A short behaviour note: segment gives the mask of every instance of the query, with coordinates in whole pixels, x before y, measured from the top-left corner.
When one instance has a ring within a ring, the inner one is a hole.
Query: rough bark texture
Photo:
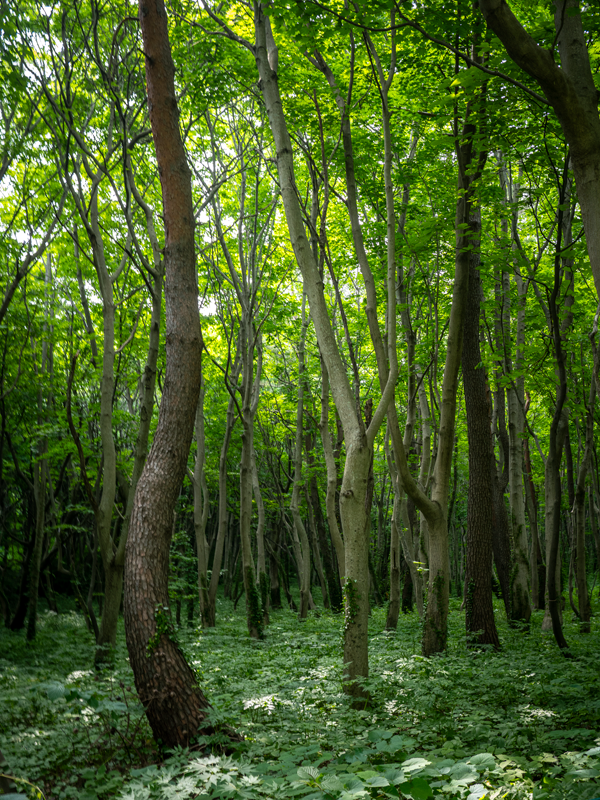
[[[471,254],[467,311],[465,321],[462,358],[462,367],[467,421],[469,452],[469,471],[466,570],[466,630],[468,643],[473,645],[486,644],[499,648],[499,639],[495,623],[492,596],[493,477],[489,467],[492,448],[491,425],[491,411],[485,371],[482,365],[479,324],[480,312],[481,284],[479,270],[479,254],[475,249]],[[479,214],[472,214],[470,222],[472,231],[478,245],[481,223]]]
[[[135,496],[126,553],[124,610],[128,651],[138,693],[155,737],[168,747],[187,746],[202,724],[209,704],[197,684],[194,674],[171,635],[172,623],[168,606],[168,564],[174,508],[184,475],[193,432],[201,378],[201,337],[198,311],[191,178],[179,130],[173,66],[169,42],[166,12],[162,0],[140,0],[139,16],[146,62],[146,75],[149,111],[161,181],[165,229],[166,371],[156,434]]]

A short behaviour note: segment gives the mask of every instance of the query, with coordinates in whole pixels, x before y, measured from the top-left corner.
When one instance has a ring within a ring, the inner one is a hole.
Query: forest
[[[594,608],[600,599],[600,470],[597,433],[600,356],[600,6],[581,0],[156,0],[0,0],[0,704],[0,797],[92,800],[410,798],[414,800],[597,800],[600,796],[600,644]]]

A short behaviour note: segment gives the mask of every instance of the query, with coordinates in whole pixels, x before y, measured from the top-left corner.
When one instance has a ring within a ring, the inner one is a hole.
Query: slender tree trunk
[[[227,457],[233,429],[237,418],[234,412],[235,406],[233,396],[230,396],[228,403],[224,436],[219,459],[219,485],[218,524],[208,596],[207,627],[216,627],[216,600],[223,558],[223,554],[226,536],[228,531],[229,517],[227,506]],[[234,390],[237,386],[241,364],[236,351],[230,382]],[[227,569],[233,566],[230,562],[226,560],[225,568]]]
[[[594,365],[587,405],[584,452],[581,459],[575,489],[575,499],[573,510],[576,550],[576,577],[578,596],[578,606],[580,622],[580,632],[585,633],[590,633],[591,606],[588,593],[585,548],[585,482],[591,461],[593,441],[594,417],[594,410],[596,395],[596,387],[600,362],[600,348],[594,346]]]
[[[300,338],[298,345],[298,379],[294,457],[294,471],[292,495],[290,502],[290,509],[292,513],[294,529],[293,541],[299,576],[300,602],[299,619],[307,618],[309,606],[311,561],[310,556],[310,545],[304,524],[300,514],[299,504],[302,479],[302,451],[305,383],[305,345],[308,322],[306,316],[306,294],[303,292],[302,307],[302,320]]]
[[[41,437],[39,441],[33,471],[34,478],[33,489],[36,511],[36,516],[34,532],[34,543],[30,567],[27,636],[27,641],[35,639],[40,575],[45,529],[46,490],[48,466],[47,457],[47,441],[45,437]],[[41,382],[48,374],[52,379],[52,342],[48,340],[51,335],[50,326],[50,287],[52,282],[51,259],[49,253],[46,258],[45,277],[45,317],[42,343],[41,348],[41,363],[36,371],[39,382],[37,393],[37,422],[40,427],[46,422],[44,410],[44,396]]]
[[[525,506],[523,490],[523,440],[525,428],[524,407],[525,400],[524,393],[523,350],[525,342],[525,297],[522,277],[517,276],[518,301],[515,369],[517,374],[507,388],[509,431],[509,483],[513,553],[512,558],[511,583],[511,620],[523,623],[528,628],[531,612],[531,602],[528,579],[529,565],[527,534],[525,520]],[[507,373],[512,374],[512,364],[508,347],[505,359]],[[507,273],[504,278],[509,294],[510,288]]]
[[[204,400],[205,392],[204,377],[202,373],[200,391],[195,420],[196,456],[194,472],[192,476],[194,503],[194,526],[197,555],[197,566],[200,620],[203,628],[208,627],[209,615],[208,576],[208,564],[209,550],[206,538],[206,527],[208,518],[209,504],[208,490],[205,472],[205,453]]]
[[[338,572],[333,561],[330,544],[327,538],[327,531],[321,507],[317,482],[316,478],[313,474],[310,479],[310,500],[313,512],[318,539],[320,554],[321,555],[328,589],[328,593],[331,605],[332,611],[341,611],[342,603],[341,585]]]
[[[327,588],[319,545],[319,541],[316,528],[315,515],[312,506],[308,489],[306,489],[305,493],[309,522],[310,543],[314,566],[318,577],[322,595],[323,607],[329,609],[330,605]]]
[[[242,446],[240,466],[240,535],[242,558],[242,571],[246,603],[247,625],[250,636],[254,638],[262,638],[263,629],[263,613],[256,581],[256,572],[251,543],[251,527],[253,483],[254,422],[259,399],[262,356],[259,348],[256,375],[254,371],[254,332],[251,318],[242,319],[241,341],[242,361],[242,406],[241,410],[242,432]]]
[[[597,507],[594,498],[595,491],[593,485],[588,488],[588,498],[590,522],[593,536],[596,553],[596,562],[597,570],[600,570],[600,528],[598,524],[598,516]]]
[[[254,10],[256,44],[254,50],[262,91],[277,152],[277,166],[283,203],[292,247],[302,274],[320,350],[327,369],[335,404],[343,423],[346,446],[346,460],[340,496],[340,513],[344,535],[345,559],[345,598],[346,620],[344,632],[344,658],[347,691],[359,699],[365,697],[357,677],[368,677],[368,645],[367,636],[369,579],[368,570],[368,548],[364,542],[366,485],[374,438],[392,401],[398,372],[395,345],[395,300],[394,293],[395,265],[394,224],[390,227],[388,196],[391,196],[393,213],[393,187],[386,177],[386,205],[388,209],[388,267],[387,282],[388,304],[388,355],[390,362],[389,374],[381,387],[381,397],[368,430],[364,429],[332,326],[323,290],[323,281],[305,233],[294,174],[293,150],[279,94],[277,70],[278,56],[269,21],[261,3],[255,3]],[[386,176],[392,155],[388,145],[389,113],[384,122],[386,145]],[[370,316],[376,315],[372,294],[369,289]],[[347,170],[347,187],[350,193],[352,186]],[[366,279],[372,281],[372,275],[364,274]]]
[[[495,339],[497,351],[502,354],[502,361],[497,363],[494,417],[499,448],[498,467],[493,452],[491,456],[495,487],[494,506],[495,511],[493,545],[494,560],[501,588],[507,619],[512,620],[511,602],[512,596],[511,580],[513,556],[511,520],[508,515],[504,496],[509,483],[510,447],[509,438],[506,426],[506,411],[505,390],[503,380],[506,364],[505,355],[507,351],[506,341],[509,335],[510,318],[509,309],[509,292],[504,280],[504,273],[499,269],[496,274],[495,289]]]
[[[34,532],[34,542],[29,573],[28,618],[26,639],[30,641],[35,638],[41,562],[45,528],[46,484],[46,477],[47,465],[45,447],[38,452],[38,460],[34,465],[34,491],[36,510],[36,516]]]
[[[394,500],[393,512],[391,523],[390,564],[390,594],[386,622],[386,630],[396,630],[397,628],[400,606],[400,591],[401,561],[402,555],[400,545],[400,539],[398,530],[400,511],[400,503],[396,493]]]
[[[269,625],[270,586],[266,566],[265,543],[265,511],[264,504],[260,487],[258,469],[256,457],[256,453],[254,450],[252,459],[253,493],[257,508],[258,519],[256,532],[257,546],[257,579],[260,595],[261,604],[263,612],[263,625]]]
[[[532,477],[532,469],[529,448],[529,440],[525,439],[523,444],[524,454],[525,496],[527,513],[529,521],[531,540],[530,572],[531,576],[531,593],[534,610],[544,609],[544,591],[540,591],[541,584],[545,584],[545,567],[543,563],[538,527],[538,514],[537,499]],[[543,579],[540,581],[540,574]]]

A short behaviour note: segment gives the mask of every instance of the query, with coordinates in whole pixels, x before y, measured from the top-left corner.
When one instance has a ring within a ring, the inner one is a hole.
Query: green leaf
[[[423,778],[417,777],[417,778],[399,785],[398,788],[401,793],[410,797],[414,800],[428,800],[428,798],[433,796],[433,792],[430,786]]]
[[[481,753],[470,758],[469,763],[476,767],[480,771],[489,770],[493,770],[496,766],[496,762],[492,754],[488,753]]]
[[[307,780],[309,781],[317,779],[321,773],[318,769],[312,766],[303,766],[298,768],[297,773],[299,777],[303,780]]]

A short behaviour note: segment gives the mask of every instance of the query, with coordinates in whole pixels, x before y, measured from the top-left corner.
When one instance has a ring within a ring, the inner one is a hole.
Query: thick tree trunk
[[[146,76],[149,110],[161,182],[165,226],[166,320],[166,370],[157,429],[151,450],[137,488],[126,551],[125,612],[127,644],[137,690],[155,737],[166,747],[187,746],[203,722],[209,705],[198,685],[194,674],[173,638],[168,589],[168,565],[173,513],[184,475],[193,432],[201,379],[201,338],[198,309],[191,177],[179,131],[178,114],[166,13],[163,0],[139,0],[139,15],[146,65]]]
[[[491,431],[491,413],[486,374],[482,364],[479,323],[480,315],[481,282],[479,271],[479,252],[474,248],[470,260],[469,290],[463,341],[462,366],[467,422],[469,453],[469,472],[466,569],[466,631],[468,644],[500,646],[494,615],[492,596],[492,540],[493,518],[493,478],[489,465],[493,449]],[[474,239],[473,247],[478,249],[481,227],[480,213],[473,213],[469,222]]]

